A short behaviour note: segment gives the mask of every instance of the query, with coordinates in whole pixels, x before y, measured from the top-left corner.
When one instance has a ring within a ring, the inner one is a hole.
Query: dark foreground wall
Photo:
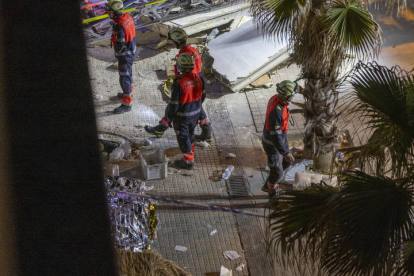
[[[116,275],[103,182],[98,150],[95,119],[79,10],[78,0],[55,1],[50,0],[14,1],[0,1],[0,75],[0,132],[0,182],[0,229],[0,267],[3,275]]]

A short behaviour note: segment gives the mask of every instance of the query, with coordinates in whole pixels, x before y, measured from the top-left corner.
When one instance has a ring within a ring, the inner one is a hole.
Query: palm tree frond
[[[371,158],[376,156],[372,153],[379,153],[378,158],[384,159],[384,148],[388,151],[391,167],[397,176],[402,177],[407,171],[414,158],[414,75],[410,72],[406,72],[397,66],[389,69],[374,62],[366,64],[359,62],[350,74],[350,83],[354,91],[343,98],[344,102],[352,102],[353,106],[346,112],[350,120],[361,120],[361,116],[367,119],[367,128],[372,130],[374,134],[369,138],[368,142],[360,152],[361,163]],[[383,166],[390,165],[384,162]]]
[[[338,272],[352,269],[355,275],[385,275],[389,268],[389,259],[395,258],[396,246],[411,237],[413,229],[414,210],[412,208],[414,202],[413,198],[414,194],[411,179],[405,179],[396,181],[382,176],[372,176],[356,171],[346,176],[343,186],[336,199],[330,206],[338,221],[338,226],[331,234],[331,238],[327,241],[321,258],[323,266],[333,275],[337,275]]]
[[[335,196],[340,189],[324,185],[313,185],[303,191],[297,191],[289,192],[285,195],[280,197],[277,202],[270,202],[270,208],[274,210],[269,219],[270,226],[269,229],[269,244],[271,248],[276,249],[271,251],[283,253],[275,259],[281,262],[279,263],[285,264],[292,257],[299,253],[305,259],[310,255],[316,255],[324,230],[330,228],[325,226],[332,223],[332,218],[329,217],[329,208],[327,208],[327,204],[331,198]]]
[[[300,25],[299,22],[301,17],[309,11],[308,0],[253,0],[250,9],[255,21],[266,35],[273,37],[275,34],[278,39],[288,39],[292,31]]]
[[[414,239],[410,239],[412,240],[407,241],[404,245],[401,252],[402,256],[401,264],[396,270],[396,275],[405,276],[414,275]]]
[[[359,0],[340,0],[338,1],[334,1],[333,4],[323,15],[321,23],[324,27],[324,31],[330,34],[332,37],[333,44],[343,47],[350,52],[350,54],[355,55],[360,59],[369,59],[377,57],[382,43],[380,34],[381,32],[380,26],[374,21],[370,13],[363,9]]]

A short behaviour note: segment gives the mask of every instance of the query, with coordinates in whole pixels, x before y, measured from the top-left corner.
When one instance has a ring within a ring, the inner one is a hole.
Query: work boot
[[[121,105],[119,107],[114,109],[113,112],[115,114],[120,114],[131,111],[131,106]]]
[[[185,159],[179,159],[181,160],[176,160],[173,165],[174,168],[188,170],[192,170],[193,168],[193,163],[187,163],[183,160]]]
[[[262,186],[261,190],[267,193],[268,193],[269,199],[272,199],[276,194],[280,194],[280,191],[284,191],[280,189],[279,190],[279,185],[277,184],[273,187],[268,186],[267,182]]]
[[[159,125],[152,127],[151,127],[147,125],[144,128],[147,133],[149,134],[156,135],[157,138],[161,138],[166,130],[168,129],[167,127],[163,128],[163,127]]]
[[[199,135],[195,135],[195,139],[198,140],[203,140],[209,142],[213,140],[212,137],[212,130],[211,125],[209,122],[208,124],[202,125],[200,126],[202,130],[202,133]]]

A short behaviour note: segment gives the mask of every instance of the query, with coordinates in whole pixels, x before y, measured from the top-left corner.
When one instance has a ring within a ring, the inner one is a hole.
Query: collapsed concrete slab
[[[277,42],[271,39],[265,38],[262,33],[253,22],[253,20],[249,20],[235,29],[217,37],[209,43],[208,48],[209,55],[214,59],[213,70],[216,78],[235,92],[238,92],[289,58],[287,42]]]
[[[173,20],[166,22],[156,24],[146,27],[149,29],[162,35],[166,36],[171,28],[177,27],[184,28],[188,35],[192,36],[191,35],[213,29],[224,25],[231,24],[236,17],[242,12],[244,12],[248,10],[250,6],[250,2],[245,3],[235,4],[225,4],[229,6],[217,10],[213,10],[209,12],[199,13],[182,18]],[[143,16],[140,20],[141,24],[152,21],[150,19]]]

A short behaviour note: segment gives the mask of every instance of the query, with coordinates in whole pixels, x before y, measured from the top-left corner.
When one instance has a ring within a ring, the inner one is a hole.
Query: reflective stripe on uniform
[[[116,41],[119,42],[125,42],[125,38],[117,38]]]
[[[187,113],[179,112],[175,113],[179,116],[182,116],[187,117],[192,116],[198,114],[201,110],[201,108],[195,111],[189,112]]]
[[[268,132],[272,135],[282,134],[282,131],[281,130],[277,130],[275,131],[270,131]]]
[[[122,53],[117,53],[114,55],[118,56],[133,55],[135,54],[135,50],[133,51],[126,51]]]
[[[273,142],[266,139],[262,137],[262,141],[270,145],[274,146],[274,143]]]
[[[194,161],[194,154],[192,153],[184,153],[183,156],[184,161],[188,164],[193,163]]]
[[[176,105],[179,104],[179,101],[171,101],[168,103]]]
[[[119,75],[124,76],[129,76],[129,74],[130,73],[126,72],[119,71]]]
[[[204,125],[210,123],[209,119],[207,116],[206,118],[200,121],[199,122],[200,125]]]

